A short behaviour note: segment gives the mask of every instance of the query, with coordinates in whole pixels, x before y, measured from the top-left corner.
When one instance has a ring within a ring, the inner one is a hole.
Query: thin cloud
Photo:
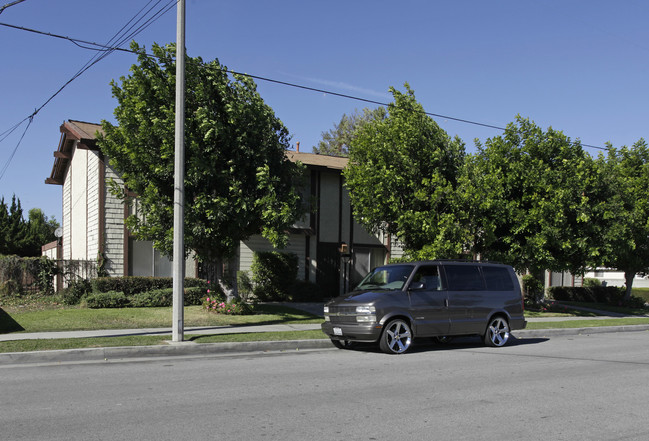
[[[390,99],[391,95],[386,92],[381,92],[357,86],[343,82],[309,77],[305,77],[287,73],[281,73],[301,81],[306,81],[328,87],[355,93],[356,94],[361,94],[383,99]]]

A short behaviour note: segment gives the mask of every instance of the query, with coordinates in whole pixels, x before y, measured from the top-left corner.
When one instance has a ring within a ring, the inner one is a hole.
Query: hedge
[[[100,308],[122,308],[129,305],[129,300],[123,292],[119,292],[111,291],[112,292],[93,293],[89,294],[83,299],[83,303],[89,308],[95,309]]]
[[[624,305],[625,287],[605,286],[562,287],[557,286],[548,288],[548,293],[554,300],[561,301],[567,301],[593,303],[600,303],[615,306],[619,306]],[[644,300],[638,297],[632,296],[629,302],[626,303],[626,306],[637,307],[644,307]]]
[[[88,294],[83,298],[82,303],[89,308],[116,308],[139,307],[168,307],[173,305],[173,288],[165,288],[163,289],[153,290],[128,296],[121,292],[113,291],[101,293],[97,292]],[[207,295],[206,291],[198,287],[190,287],[184,289],[184,306],[202,305]],[[216,299],[225,300],[225,296],[221,294],[211,296]]]
[[[289,253],[274,252],[255,252],[253,256],[253,262],[251,266],[252,276],[252,280],[254,287],[253,292],[258,301],[285,301],[290,300],[289,290],[296,280],[298,269],[298,258],[296,254]]]
[[[172,288],[173,278],[169,277],[145,277],[130,276],[126,277],[102,277],[91,280],[93,292],[110,292],[112,291],[123,292],[127,297],[136,294],[159,289]],[[185,278],[184,288],[197,287],[207,290],[208,285],[206,280],[194,278]]]

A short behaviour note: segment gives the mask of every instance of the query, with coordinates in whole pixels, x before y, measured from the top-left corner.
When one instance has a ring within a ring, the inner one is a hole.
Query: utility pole
[[[174,195],[173,252],[173,273],[172,342],[182,342],[184,337],[184,288],[185,266],[184,239],[184,181],[185,163],[184,140],[185,102],[185,0],[179,0],[177,4],[176,77],[175,131]]]

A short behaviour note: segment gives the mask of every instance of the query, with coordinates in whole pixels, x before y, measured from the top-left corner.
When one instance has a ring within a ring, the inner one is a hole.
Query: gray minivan
[[[438,260],[408,263],[390,264],[376,268],[368,274],[352,292],[336,298],[325,304],[323,330],[338,348],[350,347],[355,342],[378,342],[382,351],[392,354],[404,353],[409,349],[415,337],[435,337],[443,343],[453,336],[468,335],[481,335],[486,345],[498,347],[505,345],[510,337],[510,330],[523,329],[527,326],[524,314],[524,300],[516,274],[511,266],[480,261],[460,261]]]

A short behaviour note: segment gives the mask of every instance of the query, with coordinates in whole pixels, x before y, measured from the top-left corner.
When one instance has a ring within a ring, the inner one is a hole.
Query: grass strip
[[[22,352],[87,348],[115,347],[126,346],[146,346],[165,345],[167,341],[171,340],[171,334],[166,335],[86,338],[21,340],[0,342],[0,353],[15,352]],[[328,338],[319,330],[310,330],[306,331],[292,331],[257,333],[224,334],[214,335],[185,335],[185,340],[197,343],[214,343],[237,342],[295,340],[318,339]]]

